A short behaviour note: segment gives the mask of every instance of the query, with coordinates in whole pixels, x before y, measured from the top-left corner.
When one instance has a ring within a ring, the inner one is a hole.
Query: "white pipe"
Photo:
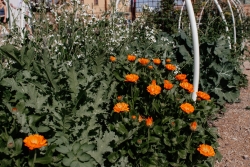
[[[240,11],[238,7],[239,6],[235,4],[234,0],[231,0],[231,1],[235,7],[237,12],[239,16],[239,18],[242,24],[242,18],[241,17],[242,13],[240,13]]]
[[[196,22],[195,16],[193,8],[191,1],[192,0],[186,0],[186,5],[190,22],[191,26],[192,36],[193,45],[194,53],[194,75],[193,80],[194,92],[192,94],[192,98],[195,102],[197,97],[196,92],[198,92],[199,81],[200,65],[199,47],[199,43],[197,27]]]
[[[204,9],[209,1],[210,0],[207,0],[202,8],[198,21],[198,25],[197,26],[199,30],[199,28],[200,23],[203,13]]]
[[[185,0],[183,2],[183,3],[180,13],[178,24],[178,31],[180,31],[181,27],[180,29],[181,23],[182,14],[185,4]]]
[[[21,8],[20,19],[20,23],[21,37],[24,38],[23,30],[24,26],[24,18],[25,8],[25,4],[23,0],[21,3]]]
[[[227,0],[227,2],[229,6],[231,12],[233,25],[234,35],[234,47],[235,49],[236,39],[236,29],[235,22],[234,15],[231,5],[232,4],[228,1],[230,0]]]
[[[116,0],[115,10],[118,11],[118,5],[120,1],[121,0]]]
[[[224,22],[226,26],[226,32],[230,31],[229,30],[227,24],[227,22],[224,15],[222,10],[217,0],[214,0],[215,3],[221,15],[222,19]],[[228,35],[229,49],[231,49],[230,35],[229,37]]]

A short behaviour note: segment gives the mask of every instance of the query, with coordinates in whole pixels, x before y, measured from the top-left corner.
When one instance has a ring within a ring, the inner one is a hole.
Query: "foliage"
[[[223,106],[225,102],[231,103],[236,101],[239,95],[240,88],[246,86],[247,82],[246,75],[242,73],[240,66],[241,64],[240,57],[234,53],[235,52],[229,49],[228,41],[226,37],[222,36],[213,42],[208,41],[200,44],[200,69],[205,69],[200,71],[200,88],[205,91],[212,95],[217,101],[215,102],[222,106]],[[176,36],[177,45],[176,46],[176,55],[177,61],[180,67],[184,71],[189,74],[192,79],[193,54],[191,42],[191,39],[182,32]]]
[[[115,67],[113,72],[115,80],[118,82],[117,91],[113,101],[113,106],[117,103],[121,101],[129,104],[130,111],[120,113],[114,112],[110,115],[109,122],[109,128],[119,136],[119,140],[113,144],[114,151],[108,157],[110,163],[121,165],[125,160],[130,162],[128,166],[142,166],[146,167],[153,166],[189,166],[198,165],[211,166],[220,155],[216,150],[216,157],[208,158],[202,157],[196,150],[200,143],[207,143],[211,145],[215,148],[218,147],[216,130],[208,125],[207,119],[212,119],[219,110],[214,103],[214,99],[210,101],[200,101],[194,102],[191,97],[191,94],[178,85],[182,82],[175,80],[176,72],[168,71],[162,63],[155,65],[152,61],[146,65],[141,65],[138,61],[130,62],[121,57],[111,64]],[[161,87],[161,92],[157,95],[150,95],[148,87],[152,80],[156,80],[156,84]],[[195,111],[191,114],[187,114],[182,111],[180,105],[186,102],[190,103],[195,106]],[[125,75],[131,73],[136,74],[140,77],[137,83],[125,82]],[[171,90],[166,90],[163,85],[164,80],[169,80],[174,86]],[[194,121],[198,122],[198,129],[194,132],[189,129],[190,123]],[[153,117],[153,125],[148,125],[148,118]],[[154,69],[148,69],[148,65],[152,65]],[[122,95],[122,100],[115,98]],[[165,58],[160,60],[164,62]],[[110,166],[109,163],[104,166]]]
[[[191,94],[179,86],[181,81],[175,80],[176,75],[182,73],[186,74],[190,83],[192,82],[193,69],[193,58],[192,43],[189,36],[184,32],[171,34],[176,31],[170,23],[167,28],[170,34],[159,29],[158,25],[149,25],[149,14],[146,8],[141,18],[136,20],[130,25],[124,24],[125,20],[111,11],[103,14],[99,19],[90,15],[88,6],[80,5],[76,0],[59,8],[54,7],[50,13],[45,13],[43,6],[39,6],[38,13],[34,13],[33,38],[29,37],[24,30],[24,39],[20,38],[20,34],[13,29],[11,35],[0,49],[1,56],[9,62],[2,64],[0,70],[1,103],[0,108],[0,149],[0,167],[66,166],[73,167],[82,166],[87,167],[98,166],[144,166],[212,166],[215,160],[220,158],[217,141],[218,136],[215,128],[210,126],[208,121],[216,119],[216,115],[225,101],[232,102],[237,98],[240,87],[246,84],[245,77],[240,70],[240,56],[228,48],[227,38],[220,36],[212,40],[205,40],[200,44],[201,58],[201,72],[199,90],[206,92],[211,96],[211,101],[203,100],[195,102],[191,99]],[[48,141],[48,145],[39,149],[31,150],[24,146],[23,141],[29,134],[40,134]],[[200,144],[210,144],[215,150],[216,156],[207,158],[200,154],[197,150]],[[139,75],[139,80],[135,83],[125,82],[125,76],[130,73]],[[184,113],[180,107],[184,103],[189,103],[195,107],[191,114]],[[130,111],[112,108],[119,102],[123,102],[121,106],[129,107]],[[150,62],[146,67],[140,64],[138,58],[147,58]],[[176,70],[168,71],[165,66],[170,60],[165,59],[170,59]],[[171,90],[164,89],[165,79],[174,84]],[[135,62],[131,62],[126,59],[128,54],[137,56]],[[148,88],[155,96],[150,95],[146,88],[151,84],[152,88]],[[159,58],[160,63],[153,64],[154,58]],[[195,121],[198,126],[197,130],[193,126]]]

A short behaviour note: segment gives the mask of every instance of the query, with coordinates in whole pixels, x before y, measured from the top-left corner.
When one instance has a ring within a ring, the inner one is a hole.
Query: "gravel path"
[[[240,94],[240,103],[227,104],[226,107],[227,111],[218,120],[213,123],[218,129],[218,131],[220,138],[218,141],[220,146],[219,150],[223,156],[222,161],[217,163],[214,167],[250,167],[250,110],[245,109],[248,105],[250,108],[250,62],[244,62],[243,72],[247,75],[249,83],[247,88],[241,89]]]

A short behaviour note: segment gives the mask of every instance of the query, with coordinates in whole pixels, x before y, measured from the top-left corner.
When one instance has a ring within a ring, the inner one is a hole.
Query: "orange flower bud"
[[[111,62],[115,62],[116,61],[116,57],[112,56],[110,56],[110,60]]]
[[[153,118],[152,117],[148,117],[146,120],[146,125],[148,126],[152,126],[153,122]]]
[[[140,139],[138,139],[137,142],[138,144],[142,144],[142,140]]]
[[[190,130],[195,131],[196,131],[197,127],[197,122],[195,121],[191,123],[190,126]]]
[[[138,61],[140,64],[145,66],[146,65],[150,62],[150,60],[145,58],[139,58]]]
[[[122,100],[122,96],[117,96],[117,100],[120,101]]]
[[[136,115],[132,115],[131,118],[135,120],[137,118]]]
[[[140,115],[139,114],[138,122],[140,122],[144,121],[144,118]]]
[[[166,62],[169,63],[171,62],[171,59],[166,59]]]
[[[151,66],[147,66],[149,67],[147,68],[152,70],[153,68],[153,66],[149,65]]]
[[[212,147],[209,145],[204,144],[200,144],[198,148],[197,149],[200,153],[201,154],[205,156],[210,157],[215,156],[215,152],[213,148],[214,147]]]
[[[16,106],[15,108],[14,106],[12,109],[12,112],[16,112],[17,110]]]

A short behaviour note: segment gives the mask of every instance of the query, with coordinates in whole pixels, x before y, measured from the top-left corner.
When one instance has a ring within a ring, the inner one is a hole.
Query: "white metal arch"
[[[190,22],[191,26],[192,37],[194,53],[194,73],[193,80],[194,92],[192,94],[192,98],[195,102],[197,98],[197,96],[196,92],[198,92],[199,81],[200,69],[200,61],[199,44],[198,32],[197,28],[195,16],[191,0],[186,0],[186,5]]]

